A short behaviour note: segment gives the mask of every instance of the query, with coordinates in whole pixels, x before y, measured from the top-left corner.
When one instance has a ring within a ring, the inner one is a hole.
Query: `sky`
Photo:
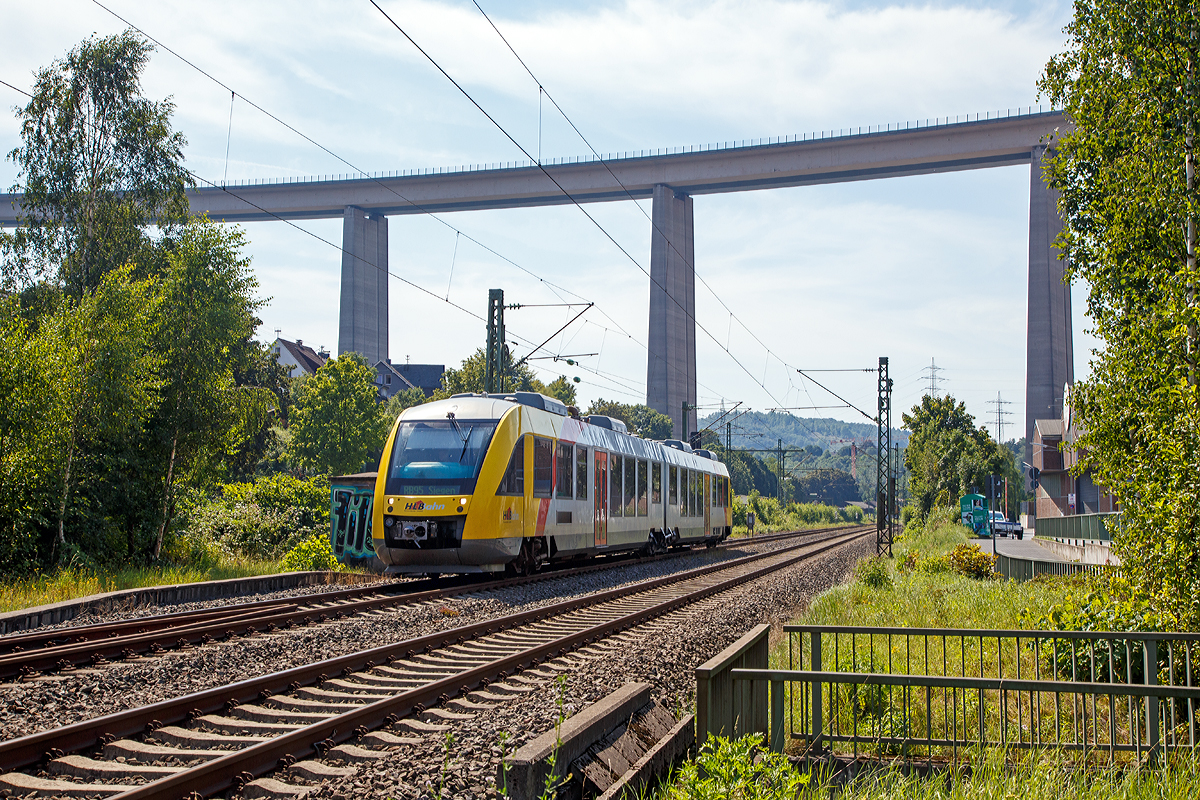
[[[698,384],[702,411],[738,403],[756,410],[834,405],[839,402],[795,370],[871,369],[886,355],[895,384],[894,422],[928,390],[928,367],[936,361],[941,386],[995,433],[997,397],[1005,401],[1004,440],[1022,435],[1024,395],[1029,168],[1008,167],[948,174],[703,196],[694,199]],[[1036,82],[1047,60],[1065,47],[1069,2],[928,2],[919,4],[644,0],[603,2],[478,2],[589,143],[601,153],[784,135],[1038,105]],[[159,48],[142,77],[147,97],[172,100],[189,168],[214,182],[351,172],[462,165],[521,159],[518,149],[366,0],[156,2],[63,0],[34,3],[1,0],[0,79],[28,89],[35,74],[88,36],[120,33],[129,22],[195,65]],[[485,342],[485,323],[436,298],[443,297],[485,318],[489,288],[504,288],[507,302],[531,305],[592,301],[597,305],[548,345],[546,355],[584,354],[576,367],[546,358],[530,362],[542,378],[579,377],[579,398],[644,402],[649,280],[605,235],[606,231],[648,271],[650,243],[649,200],[588,205],[604,232],[572,206],[389,218],[390,270],[436,295],[389,283],[391,360],[456,365]],[[586,155],[590,148],[552,106],[472,2],[378,0],[380,6],[526,150],[547,157]],[[282,337],[334,350],[337,343],[341,221],[245,224],[262,299],[260,339]],[[576,312],[560,306],[509,310],[506,327],[525,341],[542,342]],[[875,376],[862,372],[823,372],[812,376],[867,413],[874,410]],[[1084,377],[1096,340],[1087,334],[1085,285],[1072,292],[1076,377]],[[19,145],[19,128],[11,113],[0,113],[0,152]],[[855,409],[795,410],[794,414],[864,421]],[[323,150],[246,104],[252,101],[322,146]],[[0,187],[18,182],[15,164],[0,161]],[[24,99],[0,85],[6,112]]]

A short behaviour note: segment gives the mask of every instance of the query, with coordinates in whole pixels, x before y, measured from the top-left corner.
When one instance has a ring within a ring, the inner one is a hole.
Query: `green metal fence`
[[[1113,533],[1119,525],[1119,512],[1111,513],[1082,514],[1059,517],[1036,518],[1035,527],[1037,537],[1045,539],[1100,541],[1111,541]]]
[[[1008,748],[1056,747],[1110,762],[1159,757],[1165,750],[1194,749],[1200,736],[1196,718],[1200,689],[1194,670],[1200,663],[1200,634],[878,628],[787,625],[787,669],[731,667],[728,679],[748,684],[760,707],[744,714],[758,722],[751,730],[767,734],[773,748],[815,752],[957,762],[974,749],[1000,746]]]
[[[1085,564],[1077,562],[1049,561],[1023,558],[997,554],[995,568],[995,572],[1007,578],[1018,581],[1025,581],[1041,575],[1065,576],[1079,574],[1098,575],[1113,568],[1106,565]]]

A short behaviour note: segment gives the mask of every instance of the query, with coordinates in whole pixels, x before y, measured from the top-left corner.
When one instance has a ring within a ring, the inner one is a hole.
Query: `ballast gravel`
[[[503,752],[510,754],[528,741],[553,728],[560,718],[573,714],[629,682],[640,681],[654,685],[653,696],[679,717],[695,710],[695,668],[761,622],[779,626],[804,609],[817,594],[845,581],[857,560],[873,553],[874,543],[869,537],[695,604],[646,625],[605,641],[620,645],[612,649],[594,646],[583,652],[589,659],[565,672],[558,680],[546,679],[534,693],[478,713],[474,719],[452,725],[446,733],[426,735],[420,743],[385,752],[378,760],[358,764],[352,776],[333,779],[312,788],[306,800],[352,800],[387,797],[399,800],[440,798],[498,798],[496,777]],[[583,660],[568,655],[567,663]]]
[[[692,551],[682,557],[648,562],[623,562],[609,569],[490,591],[473,591],[465,586],[461,595],[417,604],[404,604],[305,627],[223,641],[86,668],[0,684],[0,740],[14,738],[277,671],[515,613],[580,596],[784,546],[792,542],[779,540],[732,547]]]
[[[501,752],[501,734],[508,735],[507,752],[552,726],[560,713],[570,714],[631,680],[645,680],[657,686],[656,696],[669,708],[692,708],[693,669],[757,623],[787,620],[819,592],[842,581],[855,562],[874,547],[869,537],[679,611],[653,624],[621,635],[621,646],[610,653],[604,645],[568,675],[562,686],[550,681],[531,695],[496,706],[455,727],[452,746],[436,734],[358,766],[354,776],[315,787],[313,797],[495,797],[494,777]],[[736,547],[693,552],[690,557],[620,565],[612,569],[493,591],[469,592],[455,597],[362,614],[305,628],[259,635],[8,684],[0,684],[0,738],[8,739],[307,663],[317,657],[328,658],[510,614],[578,596],[782,546],[785,542],[745,543]]]

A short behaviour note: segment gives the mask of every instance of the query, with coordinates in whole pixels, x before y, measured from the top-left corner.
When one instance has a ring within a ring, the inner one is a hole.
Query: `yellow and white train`
[[[732,522],[729,470],[708,451],[695,451],[680,441],[650,441],[628,434],[622,421],[598,416],[583,418],[557,400],[538,393],[460,395],[408,409],[400,415],[383,452],[375,488],[372,527],[374,549],[389,573],[418,574],[501,572],[530,573],[546,562],[624,551],[662,552],[670,547],[704,543],[710,547],[730,534]]]

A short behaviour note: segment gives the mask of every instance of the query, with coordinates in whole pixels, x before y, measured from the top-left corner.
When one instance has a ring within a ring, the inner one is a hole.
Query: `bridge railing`
[[[715,151],[788,145],[811,141],[895,133],[931,128],[941,128],[989,122],[1010,118],[1031,117],[1059,113],[1059,108],[1038,105],[948,116],[809,132],[781,136],[735,140],[660,148],[618,151],[598,155],[591,154],[543,159],[539,164],[543,167],[637,159]],[[358,180],[374,180],[511,169],[538,168],[538,162],[525,159],[442,167],[421,168],[402,170],[328,174],[257,179],[241,183],[228,183],[228,188]]]

